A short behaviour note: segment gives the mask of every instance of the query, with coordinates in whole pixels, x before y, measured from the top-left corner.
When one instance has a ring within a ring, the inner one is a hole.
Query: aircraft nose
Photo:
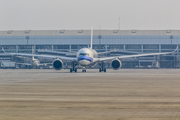
[[[80,60],[79,63],[80,65],[85,66],[89,65],[91,62],[84,60]]]

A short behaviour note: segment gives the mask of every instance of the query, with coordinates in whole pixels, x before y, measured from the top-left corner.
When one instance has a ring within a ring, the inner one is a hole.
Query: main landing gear
[[[106,72],[106,69],[99,69],[99,72],[104,72],[102,71]]]
[[[77,72],[77,68],[74,67],[78,64],[75,64],[73,61],[72,66],[73,68],[70,69],[70,73],[72,73],[74,70],[75,74]]]
[[[77,72],[77,68],[73,69],[72,67],[70,70],[71,74],[74,70],[75,74]]]
[[[106,72],[106,68],[104,68],[104,62],[100,63],[99,64],[101,68],[100,67],[99,72],[104,72],[102,71]]]

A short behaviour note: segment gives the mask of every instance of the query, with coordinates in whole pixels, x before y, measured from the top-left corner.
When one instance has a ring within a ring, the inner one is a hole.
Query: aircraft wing
[[[139,52],[128,51],[120,50],[112,50],[110,51],[104,52],[100,52],[96,53],[99,55],[100,54],[105,54],[109,53],[116,54],[139,54]]]
[[[41,66],[52,65],[52,63],[40,63],[39,65]]]
[[[16,65],[32,65],[29,63],[16,63]]]
[[[57,51],[45,50],[40,50],[42,49],[38,50],[38,54],[39,53],[43,52],[53,54],[51,53],[55,54],[64,55],[68,54],[72,54],[76,55],[78,53],[76,52],[61,52]]]
[[[112,51],[103,52],[99,52],[96,54],[104,54],[113,52],[117,52],[119,50],[110,50]]]
[[[51,58],[58,59],[58,58],[62,60],[71,61],[77,61],[77,58],[64,57],[58,56],[44,55],[39,55],[31,54],[17,53],[8,53],[11,55],[24,56],[31,57],[35,56],[33,57],[40,57],[47,58]]]
[[[178,48],[176,48],[176,50],[172,52],[168,52],[158,53],[150,53],[144,54],[130,55],[117,56],[111,57],[97,58],[93,61],[95,62],[107,61],[111,60],[116,59],[128,58],[135,57],[146,56],[157,55],[161,55],[170,54],[176,52]]]

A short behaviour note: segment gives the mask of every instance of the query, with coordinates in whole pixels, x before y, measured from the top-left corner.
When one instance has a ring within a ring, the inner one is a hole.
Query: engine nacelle
[[[61,70],[63,67],[63,62],[59,59],[57,59],[53,61],[53,66],[55,70]]]
[[[119,59],[115,59],[114,61],[113,59],[111,66],[112,64],[113,69],[116,70],[120,69],[122,65],[121,61]]]

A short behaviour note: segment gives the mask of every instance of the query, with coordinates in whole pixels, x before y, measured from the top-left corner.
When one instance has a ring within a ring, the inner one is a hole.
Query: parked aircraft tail
[[[90,47],[92,50],[93,46],[93,26],[91,26],[91,47]]]
[[[2,46],[2,50],[5,54],[6,53],[3,47]]]

